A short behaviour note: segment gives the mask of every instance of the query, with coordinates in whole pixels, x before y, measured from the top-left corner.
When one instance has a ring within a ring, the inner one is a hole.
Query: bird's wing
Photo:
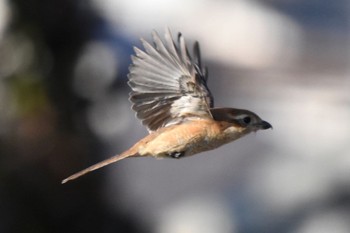
[[[128,77],[129,81],[128,83],[132,90],[130,94],[130,99],[132,103],[132,109],[136,111],[136,115],[148,129],[150,131],[155,131],[159,128],[178,123],[191,117],[197,117],[204,118],[211,117],[210,109],[213,105],[213,98],[207,86],[207,70],[201,65],[200,51],[198,42],[195,42],[193,58],[190,57],[184,38],[180,33],[178,36],[178,45],[174,43],[169,28],[165,34],[165,44],[160,38],[156,31],[152,33],[154,45],[153,46],[141,38],[145,51],[134,48],[136,55],[132,57],[132,63]]]

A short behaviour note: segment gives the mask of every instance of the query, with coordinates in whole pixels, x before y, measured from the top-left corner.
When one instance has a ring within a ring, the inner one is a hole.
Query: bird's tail
[[[128,157],[137,156],[137,152],[132,151],[133,147],[132,149],[128,150],[123,153],[119,155],[116,155],[112,157],[102,161],[87,168],[72,175],[65,179],[61,182],[63,184],[67,182],[78,178],[90,172],[98,169],[110,164],[121,160]]]

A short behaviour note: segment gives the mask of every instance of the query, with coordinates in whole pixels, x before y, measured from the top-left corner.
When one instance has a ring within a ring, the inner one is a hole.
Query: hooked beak
[[[261,129],[265,130],[271,128],[272,129],[273,128],[271,124],[265,121],[263,121],[259,123],[260,130]]]

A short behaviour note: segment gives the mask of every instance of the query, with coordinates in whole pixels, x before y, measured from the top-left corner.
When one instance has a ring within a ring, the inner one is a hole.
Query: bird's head
[[[216,121],[222,121],[230,123],[234,126],[241,129],[242,133],[247,134],[245,133],[255,132],[259,130],[263,130],[267,129],[272,128],[272,125],[266,121],[262,120],[258,115],[250,111],[242,109],[226,108],[214,108],[210,110],[213,117]]]

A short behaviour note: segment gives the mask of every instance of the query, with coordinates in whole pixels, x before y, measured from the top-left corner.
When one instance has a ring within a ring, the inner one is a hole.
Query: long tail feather
[[[131,153],[130,150],[129,150],[119,155],[117,155],[102,161],[87,168],[70,176],[62,181],[61,183],[63,184],[68,182],[69,181],[76,179],[90,172],[98,169],[110,164],[121,160],[125,158],[135,156],[135,153]]]

